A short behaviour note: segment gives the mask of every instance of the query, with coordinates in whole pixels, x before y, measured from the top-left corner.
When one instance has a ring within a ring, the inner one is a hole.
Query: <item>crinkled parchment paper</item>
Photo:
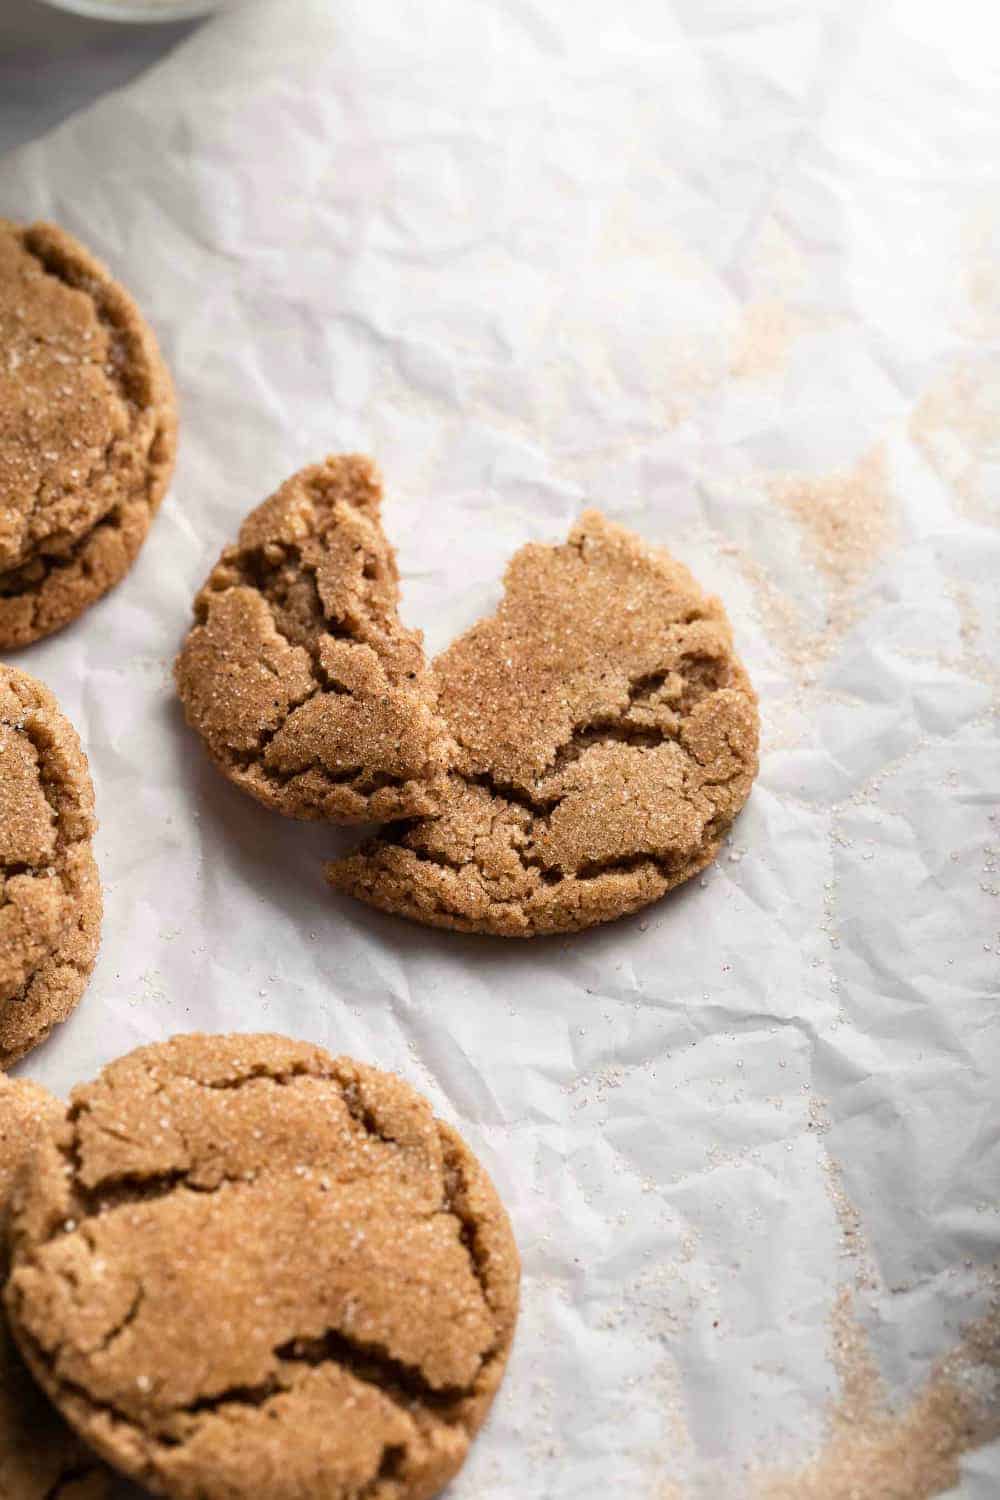
[[[183,396],[182,452],[172,494],[129,580],[74,627],[15,659],[53,686],[84,737],[96,777],[107,910],[101,961],[81,1010],[23,1069],[61,1092],[131,1046],[184,1029],[276,1028],[399,1070],[465,1131],[508,1200],[525,1258],[524,1314],[507,1384],[455,1498],[899,1497],[998,1493],[996,1264],[1000,1249],[1000,857],[997,640],[1000,621],[1000,23],[987,5],[766,0],[268,0],[214,20],[150,75],[0,164],[0,212],[59,219],[114,265],[158,327]],[[168,676],[196,587],[244,512],[304,461],[344,448],[371,451],[383,464],[405,583],[404,615],[436,649],[493,604],[505,559],[527,538],[557,538],[590,502],[676,552],[727,602],[763,704],[761,778],[729,847],[707,876],[633,920],[567,940],[507,944],[418,930],[332,896],[320,865],[348,836],[274,818],[223,783],[182,721]]]

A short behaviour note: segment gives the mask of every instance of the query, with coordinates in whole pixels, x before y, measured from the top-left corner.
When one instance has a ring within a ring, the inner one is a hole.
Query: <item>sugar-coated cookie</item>
[[[4,1321],[0,1316],[0,1497],[4,1500],[102,1500],[109,1492],[109,1475],[104,1467],[68,1428],[28,1374]],[[43,1129],[59,1121],[64,1113],[61,1103],[32,1082],[0,1077],[0,1276],[6,1276],[5,1220],[17,1176]]]
[[[759,724],[755,694],[733,650],[731,629],[720,601],[705,596],[685,566],[595,512],[587,512],[562,546],[527,545],[510,562],[501,607],[455,642],[436,662],[437,710],[456,746],[455,763],[437,816],[386,828],[354,853],[327,866],[331,884],[375,906],[430,925],[513,937],[580,929],[636,911],[709,864],[750,791],[756,771]]]
[[[65,626],[118,582],[133,562],[170,480],[176,448],[176,409],[172,384],[152,333],[130,297],[97,260],[64,230],[42,223],[24,227],[0,219],[0,649],[23,645]]]
[[[446,735],[433,714],[419,634],[404,629],[397,616],[398,580],[395,558],[380,525],[381,484],[376,469],[367,458],[339,456],[298,472],[244,521],[237,544],[226,549],[195,603],[196,622],[176,662],[175,677],[189,723],[200,733],[214,762],[230,780],[271,808],[290,816],[347,822],[388,820],[425,814],[436,806],[436,787],[447,758]]]
[[[459,1469],[499,1385],[513,1336],[520,1269],[508,1219],[486,1175],[454,1130],[435,1119],[427,1102],[394,1076],[277,1036],[182,1037],[135,1051],[77,1090],[61,1123],[48,1131],[22,1184],[10,1236],[12,1263],[5,1304],[23,1354],[53,1401],[101,1456],[157,1493],[183,1500],[217,1496],[232,1500],[429,1500]]]
[[[101,892],[91,842],[96,826],[93,790],[87,762],[78,737],[48,689],[23,671],[0,663],[0,1067],[6,1067],[39,1042],[73,1009],[83,992],[96,956],[101,914]]]

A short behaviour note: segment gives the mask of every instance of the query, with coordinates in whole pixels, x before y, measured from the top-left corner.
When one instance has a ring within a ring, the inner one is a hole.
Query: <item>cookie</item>
[[[91,853],[81,864],[79,894],[68,928],[53,953],[41,963],[18,993],[0,1006],[0,1070],[8,1068],[46,1040],[56,1026],[68,1018],[80,1002],[93,970],[99,950],[103,909],[101,883],[96,862]]]
[[[439,711],[458,749],[439,816],[388,827],[354,853],[327,866],[332,885],[386,911],[439,927],[512,937],[577,930],[636,911],[707,866],[749,793],[757,769],[758,717],[755,694],[733,650],[731,630],[720,602],[705,595],[683,565],[594,512],[587,512],[562,546],[527,545],[507,569],[504,598],[495,616],[476,624],[435,662]]]
[[[101,1500],[110,1493],[108,1473],[64,1423],[34,1383],[25,1368],[4,1321],[0,1320],[0,1495],[5,1500]],[[0,1230],[4,1222],[17,1175],[42,1131],[62,1119],[63,1106],[32,1082],[0,1077]],[[0,1235],[0,1275],[6,1275],[6,1253]]]
[[[517,1314],[518,1260],[508,1220],[488,1179],[454,1130],[435,1120],[428,1104],[398,1078],[277,1036],[186,1037],[135,1051],[74,1092],[66,1117],[39,1147],[11,1223],[12,1272],[5,1292],[9,1317],[24,1356],[55,1404],[102,1457],[158,1494],[192,1500],[209,1495],[235,1500],[429,1500],[458,1470],[500,1384]]]
[[[43,1038],[77,1004],[95,959],[101,912],[100,884],[90,844],[96,825],[92,783],[80,740],[46,687],[18,669],[0,664],[0,1066],[7,1066]]]
[[[25,228],[0,219],[0,648],[24,645],[67,624],[118,582],[134,560],[169,481],[176,449],[176,409],[171,381],[152,333],[128,294],[112,280],[109,271],[67,233],[43,222]]]
[[[42,960],[52,953],[69,924],[79,892],[79,869],[95,828],[93,791],[86,760],[75,732],[60,711],[52,694],[39,682],[15,668],[0,664],[0,1003],[15,995]]]
[[[435,786],[447,759],[446,735],[432,712],[420,635],[405,629],[397,617],[398,579],[395,557],[380,527],[381,483],[369,459],[342,455],[299,472],[245,519],[236,546],[227,548],[196,600],[196,622],[176,662],[175,678],[189,723],[201,736],[215,764],[234,783],[272,809],[292,817],[347,822],[389,820],[426,814],[436,806]]]

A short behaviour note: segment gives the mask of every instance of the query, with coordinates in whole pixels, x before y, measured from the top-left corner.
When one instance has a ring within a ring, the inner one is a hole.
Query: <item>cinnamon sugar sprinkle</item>
[[[845,595],[859,586],[892,540],[894,529],[885,450],[881,445],[867,452],[853,469],[820,476],[784,475],[767,481],[768,495],[801,525],[806,558],[825,576],[837,605],[842,606]],[[830,626],[836,629],[843,624],[842,614],[835,606],[830,612]]]
[[[910,436],[932,468],[949,489],[960,509],[971,519],[1000,526],[1000,485],[996,482],[1000,461],[1000,359],[965,359],[956,363],[948,374],[921,398],[910,421]]]
[[[819,476],[796,474],[770,475],[764,482],[769,497],[800,525],[805,556],[818,575],[817,587],[825,596],[825,609],[820,624],[809,623],[804,608],[774,582],[766,568],[751,554],[729,539],[718,541],[718,551],[732,561],[753,589],[758,614],[769,639],[781,650],[801,686],[812,683],[816,671],[859,617],[861,589],[895,536],[895,499],[890,485],[885,450],[880,444],[863,455],[853,469]]]
[[[736,378],[759,379],[779,374],[786,369],[794,338],[807,325],[806,320],[778,298],[768,297],[747,304],[730,360],[729,373]]]
[[[851,1288],[840,1289],[831,1319],[831,1353],[841,1384],[841,1396],[830,1415],[828,1442],[820,1454],[800,1470],[764,1480],[755,1490],[755,1500],[926,1500],[953,1486],[959,1479],[959,1457],[971,1449],[1000,1435],[1000,1304],[968,1328],[958,1348],[936,1365],[930,1377],[904,1409],[894,1412],[885,1405],[881,1384],[864,1329],[856,1319]]]
[[[828,1437],[820,1452],[799,1469],[758,1475],[752,1492],[755,1500],[928,1500],[958,1482],[960,1455],[1000,1435],[1000,1292],[995,1267],[990,1274],[994,1295],[988,1314],[967,1326],[957,1348],[936,1363],[928,1378],[904,1407],[893,1409],[875,1359],[869,1335],[857,1312],[857,1299],[866,1293],[884,1290],[857,1211],[847,1194],[840,1165],[827,1154],[824,1161],[828,1191],[840,1231],[841,1253],[854,1267],[853,1276],[838,1288],[830,1317],[830,1353],[841,1391],[827,1418]],[[821,1136],[830,1128],[824,1104],[814,1101],[810,1121]]]

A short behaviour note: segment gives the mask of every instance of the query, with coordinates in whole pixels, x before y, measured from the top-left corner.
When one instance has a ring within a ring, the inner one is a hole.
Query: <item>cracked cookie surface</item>
[[[436,806],[435,787],[447,760],[447,736],[432,711],[420,634],[406,630],[397,618],[398,578],[394,553],[380,526],[381,485],[377,471],[367,458],[340,455],[298,472],[244,521],[237,544],[227,549],[195,601],[196,622],[177,660],[174,673],[188,721],[202,737],[214,762],[230,780],[271,808],[290,816],[347,822],[382,821],[426,814]]]
[[[209,1494],[235,1500],[428,1500],[459,1469],[501,1379],[516,1319],[519,1261],[507,1218],[485,1173],[453,1130],[435,1120],[427,1102],[394,1076],[276,1036],[187,1037],[138,1050],[75,1091],[63,1121],[45,1135],[25,1180],[11,1227],[12,1270],[6,1293],[8,1313],[23,1353],[48,1394],[101,1456],[157,1493],[191,1500]]]
[[[54,1028],[70,1016],[81,1000],[93,971],[100,945],[103,904],[99,871],[92,853],[88,852],[79,869],[78,899],[74,902],[70,922],[54,950],[29,977],[20,990],[0,1007],[0,1069],[8,1068],[46,1040]]]
[[[80,244],[58,227],[41,223],[22,227],[0,219],[0,646],[20,646],[66,625],[122,577],[135,558],[170,479],[176,446],[176,409],[171,381],[152,333],[130,297]]]
[[[102,1500],[109,1492],[109,1474],[58,1416],[29,1375],[3,1320],[0,1318],[0,1495],[5,1500]],[[0,1078],[0,1276],[6,1276],[6,1254],[2,1233],[16,1178],[40,1134],[57,1123],[64,1113],[62,1104],[30,1081]]]
[[[92,965],[100,921],[100,889],[90,841],[96,827],[93,790],[87,762],[76,733],[47,688],[20,670],[0,664],[0,1066],[7,1066],[45,1036],[77,1004]]]
[[[733,648],[730,626],[720,602],[705,595],[683,565],[595,512],[587,512],[562,546],[527,545],[507,569],[504,597],[495,616],[479,622],[435,661],[439,712],[458,749],[439,817],[405,822],[384,830],[354,853],[327,866],[332,885],[384,910],[435,926],[508,936],[528,936],[579,929],[635,911],[707,866],[749,793],[756,772],[759,725],[756,698]]]

